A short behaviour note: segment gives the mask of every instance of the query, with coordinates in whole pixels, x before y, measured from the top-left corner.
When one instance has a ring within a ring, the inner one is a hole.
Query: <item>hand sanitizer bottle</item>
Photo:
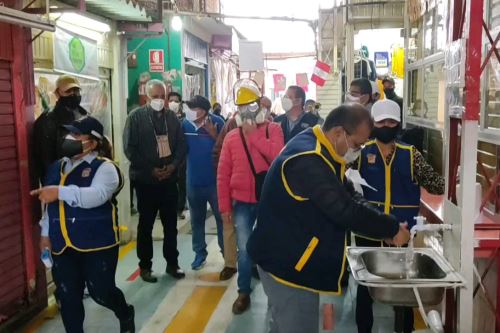
[[[53,264],[53,260],[52,259],[50,250],[47,247],[42,251],[41,256],[41,260],[47,268],[52,268]]]

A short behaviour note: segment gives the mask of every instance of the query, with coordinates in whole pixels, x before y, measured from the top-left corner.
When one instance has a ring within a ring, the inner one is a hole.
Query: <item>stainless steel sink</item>
[[[406,261],[406,248],[374,248],[348,247],[347,256],[353,277],[359,284],[367,286],[373,299],[379,302],[393,305],[410,306],[419,306],[413,288],[417,288],[423,305],[435,305],[441,302],[446,288],[455,288],[464,285],[464,280],[440,254],[430,248],[415,248],[407,270]]]

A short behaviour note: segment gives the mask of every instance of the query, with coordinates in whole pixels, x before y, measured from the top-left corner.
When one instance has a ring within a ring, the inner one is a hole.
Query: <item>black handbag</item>
[[[251,170],[255,180],[255,194],[257,201],[259,201],[263,187],[265,178],[267,174],[267,171],[262,171],[264,172],[257,173],[253,164],[253,162],[245,140],[242,128],[240,127],[239,129],[244,148],[250,165]],[[270,138],[269,137],[268,126],[267,124],[266,129],[266,139]],[[269,165],[269,163],[265,157],[264,158]]]

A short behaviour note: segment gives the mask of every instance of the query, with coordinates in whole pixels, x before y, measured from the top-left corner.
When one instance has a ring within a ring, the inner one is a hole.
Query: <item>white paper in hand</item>
[[[378,191],[376,189],[368,184],[364,178],[362,178],[358,170],[352,169],[348,169],[345,174],[346,177],[353,183],[354,187],[354,188],[358,193],[363,194],[363,191],[362,186],[366,186],[374,191]]]

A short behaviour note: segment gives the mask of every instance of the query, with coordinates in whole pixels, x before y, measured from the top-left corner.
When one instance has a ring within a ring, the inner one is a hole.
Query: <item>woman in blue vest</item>
[[[364,197],[381,211],[396,216],[400,223],[407,222],[409,230],[415,224],[414,217],[418,215],[420,203],[420,186],[424,187],[430,194],[443,194],[445,185],[443,177],[436,173],[419,152],[412,146],[395,140],[400,130],[400,108],[396,102],[387,99],[376,102],[373,106],[371,111],[375,122],[372,134],[374,140],[367,143],[363,149],[357,163],[360,174],[375,191],[367,187],[363,188]],[[360,333],[371,332],[373,323],[372,300],[366,287],[359,285],[357,293],[356,322]],[[413,309],[409,307],[395,307],[395,322],[394,332],[412,333],[413,329]],[[356,236],[356,246],[371,246],[378,247],[383,246],[383,241]]]
[[[61,314],[65,328],[68,333],[82,333],[84,318],[83,293],[86,285],[92,298],[99,304],[111,309],[120,321],[120,332],[135,332],[134,307],[126,303],[123,293],[115,284],[115,275],[117,266],[119,246],[119,233],[115,198],[124,184],[121,172],[115,164],[103,156],[102,152],[106,151],[110,152],[109,143],[103,134],[103,125],[93,117],[85,117],[65,127],[71,133],[66,136],[62,145],[62,152],[65,157],[55,163],[49,168],[44,188],[32,191],[47,208],[40,223],[42,229],[40,246],[42,251],[46,249],[51,250],[53,261],[52,271],[61,305]]]

